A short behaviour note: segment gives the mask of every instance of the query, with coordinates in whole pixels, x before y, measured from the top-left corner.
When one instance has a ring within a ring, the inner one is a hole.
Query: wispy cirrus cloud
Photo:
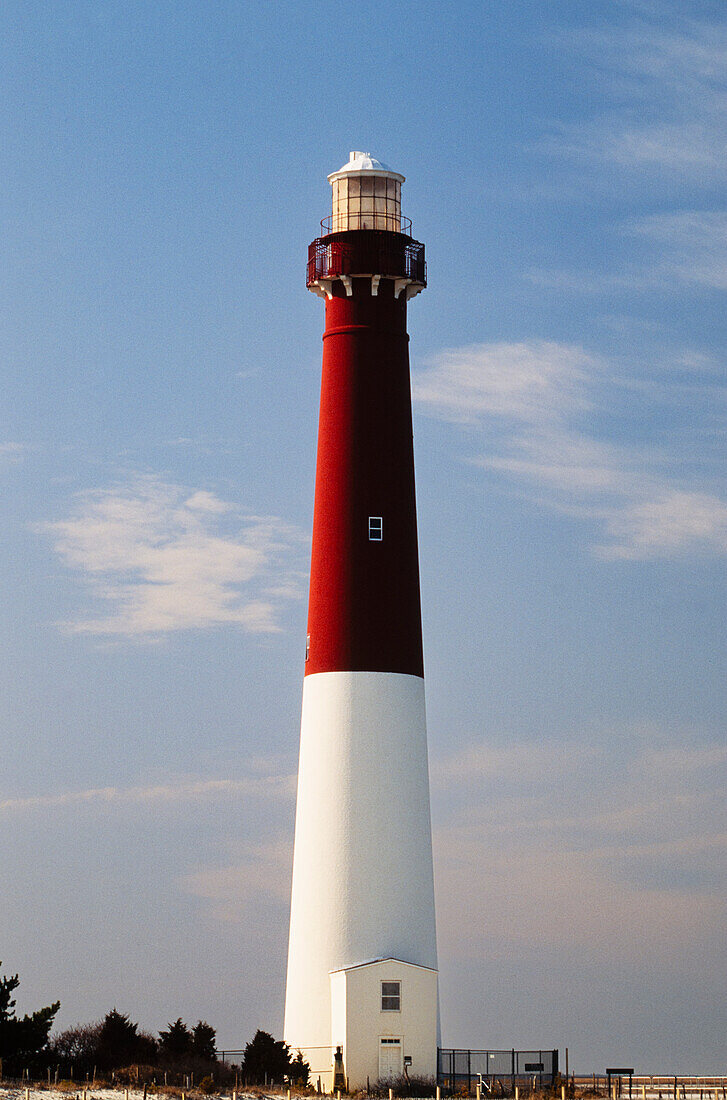
[[[225,778],[179,778],[160,783],[127,787],[109,786],[39,795],[23,796],[0,799],[0,814],[13,815],[38,811],[86,808],[103,811],[107,808],[133,806],[154,808],[179,803],[186,807],[219,798],[257,798],[281,800],[292,800],[295,792],[295,776],[282,774],[253,774],[233,779]]]
[[[630,219],[616,228],[615,233],[630,245],[639,244],[639,249],[629,248],[629,258],[617,272],[543,270],[528,272],[528,280],[537,284],[583,294],[599,294],[610,290],[683,293],[686,287],[720,290],[727,288],[727,211],[695,209]]]
[[[444,949],[454,954],[511,952],[517,942],[531,947],[577,944],[600,961],[638,956],[665,957],[703,937],[720,943],[726,913],[727,815],[720,793],[727,778],[727,749],[719,742],[689,733],[638,727],[589,735],[588,747],[580,741],[473,744],[446,758],[432,761],[439,924]],[[469,897],[468,918],[463,917],[461,897]],[[452,784],[456,782],[457,798],[452,799]]]
[[[259,905],[261,900],[274,907],[279,918],[281,908],[289,903],[293,850],[292,836],[286,836],[270,840],[258,845],[243,846],[231,862],[220,865],[204,867],[181,877],[178,884],[183,891],[207,902],[213,917],[224,922],[244,923],[249,920],[249,905]]]
[[[727,554],[727,507],[720,464],[715,460],[713,477],[696,482],[695,475],[681,464],[682,455],[665,440],[659,447],[630,447],[600,438],[580,427],[586,416],[593,417],[600,402],[608,403],[608,392],[629,386],[605,361],[576,346],[540,341],[486,344],[442,351],[415,380],[415,399],[434,416],[461,424],[474,438],[485,437],[488,450],[472,456],[471,463],[526,489],[536,504],[589,521],[602,532],[593,544],[594,553],[605,559],[644,559],[700,552]],[[725,398],[724,388],[716,386],[711,390],[712,400]],[[669,381],[661,379],[661,390],[668,395]],[[702,457],[708,464],[709,451],[705,442]],[[659,400],[652,390],[650,402]]]
[[[619,27],[618,32],[583,31],[564,36],[563,43],[591,63],[590,76],[601,80],[612,107],[580,124],[555,125],[545,144],[552,152],[613,164],[619,170],[629,169],[658,173],[668,172],[703,183],[724,180],[727,169],[725,154],[727,143],[727,24],[724,20],[675,19],[673,29],[667,28],[662,10],[657,18],[637,21],[631,28]]]
[[[665,280],[697,284],[719,290],[727,289],[727,211],[697,211],[691,210],[645,217],[631,221],[625,229],[632,235],[643,238],[652,246],[654,254],[649,265],[651,282],[663,284]]]
[[[206,490],[192,490],[151,475],[135,475],[125,484],[79,493],[70,517],[41,525],[40,530],[52,537],[54,549],[64,562],[84,576],[91,596],[111,609],[98,617],[81,616],[60,625],[69,632],[152,640],[174,631],[235,624],[255,634],[279,631],[279,611],[286,601],[303,596],[301,557],[303,533],[278,518],[245,515],[239,507]]]
[[[9,464],[14,464],[21,461],[27,449],[27,447],[22,443],[11,441],[0,442],[0,463]]]

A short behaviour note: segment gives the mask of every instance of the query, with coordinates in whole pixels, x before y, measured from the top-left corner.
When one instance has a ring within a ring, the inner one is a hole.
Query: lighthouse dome
[[[351,151],[349,155],[349,161],[336,171],[328,176],[328,180],[331,184],[337,179],[347,176],[355,176],[368,175],[394,179],[400,183],[404,183],[405,177],[395,171],[368,152],[358,151]]]

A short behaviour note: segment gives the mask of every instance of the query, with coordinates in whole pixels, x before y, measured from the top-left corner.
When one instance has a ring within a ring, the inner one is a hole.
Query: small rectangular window
[[[379,516],[369,516],[368,524],[369,540],[372,541],[382,541],[383,537],[383,518]]]
[[[310,634],[307,634],[306,638],[305,655],[305,659],[306,663],[309,659],[310,653],[310,638],[311,638]]]
[[[401,1011],[401,982],[397,981],[381,981],[381,1007],[382,1011]]]

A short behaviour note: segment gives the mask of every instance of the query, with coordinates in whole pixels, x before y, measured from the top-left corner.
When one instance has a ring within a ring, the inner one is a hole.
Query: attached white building
[[[359,1088],[378,1080],[395,1079],[403,1074],[405,1067],[410,1075],[432,1077],[436,1076],[438,976],[436,970],[397,959],[388,958],[346,967],[331,973],[331,1034],[334,1046],[342,1047],[345,1072],[349,1088]]]

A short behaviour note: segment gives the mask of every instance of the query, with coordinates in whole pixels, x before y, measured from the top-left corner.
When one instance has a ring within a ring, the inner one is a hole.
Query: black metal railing
[[[558,1050],[479,1050],[438,1048],[437,1082],[446,1090],[454,1092],[464,1086],[469,1093],[479,1084],[489,1093],[497,1086],[502,1094],[503,1085],[510,1092],[516,1083],[530,1081],[534,1078],[540,1084],[552,1083],[558,1073]]]
[[[320,224],[323,231],[323,235],[350,230],[368,230],[373,229],[391,232],[398,232],[411,237],[412,225],[412,220],[392,212],[363,212],[351,213],[339,212],[322,219]]]
[[[307,269],[307,286],[321,279],[334,279],[342,276],[379,275],[389,278],[403,278],[426,287],[425,245],[405,235],[382,230],[350,230],[315,239],[310,245]]]

